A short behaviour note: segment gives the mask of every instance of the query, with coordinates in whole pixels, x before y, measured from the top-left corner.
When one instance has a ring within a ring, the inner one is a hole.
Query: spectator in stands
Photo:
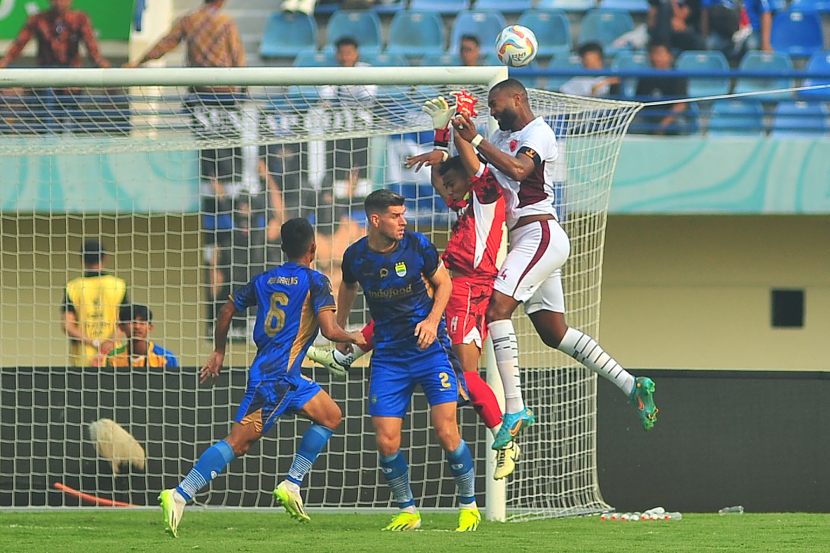
[[[245,65],[245,53],[236,24],[230,16],[220,12],[226,0],[205,0],[205,5],[199,9],[184,16],[176,21],[168,34],[157,42],[149,51],[136,62],[127,63],[124,67],[136,67],[151,60],[159,59],[184,40],[187,44],[186,57],[187,65],[191,67],[241,67]],[[217,93],[216,87],[211,90]]]
[[[667,106],[644,107],[638,118],[639,128],[648,134],[669,135],[683,134],[685,122],[683,115],[687,109],[687,103],[680,103]],[[685,98],[687,94],[687,81],[683,78],[674,78],[667,76],[644,77],[639,79],[635,96],[642,100],[675,99]],[[651,66],[654,70],[669,72],[673,67],[674,59],[668,43],[654,39],[648,46],[648,55]]]
[[[301,12],[312,16],[316,4],[316,0],[283,0],[280,9],[286,12]]]
[[[334,86],[327,85],[321,88],[320,96],[328,105],[339,104],[344,106],[367,105],[372,104],[376,95],[377,89],[376,85],[356,85]],[[368,63],[360,61],[359,45],[355,39],[350,37],[342,37],[336,43],[336,61],[339,67],[369,67]]]
[[[481,63],[480,42],[477,36],[468,34],[461,35],[459,49],[459,56],[462,66],[477,66]]]
[[[739,45],[734,39],[740,28],[740,14],[739,7],[734,0],[702,0],[701,33],[705,40],[707,49],[722,51],[727,58],[733,59],[742,55],[743,40]]]
[[[122,306],[119,311],[119,327],[126,337],[125,341],[119,344],[106,356],[106,367],[151,368],[178,368],[178,361],[172,353],[151,341],[149,335],[153,329],[152,318],[152,311],[145,305],[133,304]]]
[[[82,63],[79,46],[82,40],[85,44],[89,56],[98,67],[110,67],[110,63],[102,56],[88,15],[83,12],[69,9],[73,0],[49,0],[50,8],[29,18],[9,48],[5,56],[0,59],[0,68],[4,68],[17,59],[28,42],[34,37],[37,43],[36,64],[43,67],[80,67]]]
[[[775,10],[774,5],[771,0],[743,0],[743,6],[744,10],[753,31],[746,40],[746,50],[755,50],[759,49],[766,52],[772,52],[771,38],[772,18]]]
[[[611,95],[616,96],[620,95],[620,81],[619,77],[595,76],[578,77],[571,79],[561,86],[560,91],[567,94],[583,96],[592,96],[603,97]],[[602,47],[598,42],[588,42],[577,48],[584,70],[604,70],[604,55]]]
[[[115,345],[117,337],[118,310],[121,306],[128,305],[129,301],[124,280],[103,272],[107,254],[101,242],[92,238],[84,242],[81,254],[84,268],[84,275],[72,280],[67,284],[61,309],[62,315],[62,327],[70,340],[70,353],[72,366],[80,367],[101,366],[105,357]]]
[[[647,16],[647,23],[651,39],[667,42],[671,48],[681,51],[688,50],[699,50],[704,48],[704,42],[691,24],[692,11],[686,0],[649,0],[649,10]]]

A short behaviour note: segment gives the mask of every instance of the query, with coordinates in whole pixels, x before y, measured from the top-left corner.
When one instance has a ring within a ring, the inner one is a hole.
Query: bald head
[[[511,78],[493,85],[488,96],[488,105],[490,109],[491,116],[496,119],[501,130],[517,131],[534,119],[530,107],[526,88],[518,80]]]

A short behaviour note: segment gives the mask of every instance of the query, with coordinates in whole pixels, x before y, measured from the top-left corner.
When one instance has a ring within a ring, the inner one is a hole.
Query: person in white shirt
[[[570,95],[603,97],[620,95],[620,81],[619,77],[595,76],[578,76],[569,80],[560,87],[560,91]],[[589,42],[581,45],[578,50],[584,70],[600,70],[604,69],[602,46],[596,42]]]

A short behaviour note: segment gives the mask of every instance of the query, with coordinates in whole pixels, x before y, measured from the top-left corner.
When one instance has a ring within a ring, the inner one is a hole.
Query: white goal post
[[[391,187],[404,193],[414,227],[444,246],[453,221],[429,186],[428,172],[415,173],[402,167],[404,156],[431,149],[431,119],[419,110],[426,98],[463,88],[478,96],[479,125],[488,127],[487,89],[508,76],[506,67],[274,68],[8,69],[0,71],[0,310],[5,314],[0,323],[0,507],[59,506],[78,504],[53,486],[63,484],[106,499],[151,506],[158,490],[175,485],[209,444],[225,435],[244,390],[246,370],[256,348],[244,338],[251,316],[240,318],[226,360],[227,372],[214,390],[197,387],[197,369],[212,349],[208,334],[217,302],[259,270],[282,260],[275,231],[284,217],[312,217],[318,233],[318,267],[338,285],[340,257],[345,246],[363,233],[362,198],[374,188]],[[523,459],[508,484],[493,482],[490,437],[471,408],[460,408],[461,430],[476,458],[477,489],[492,521],[594,513],[605,509],[596,475],[596,376],[539,341],[521,309],[516,318],[525,395],[540,421],[522,434]],[[641,104],[578,98],[530,89],[531,108],[555,129],[561,150],[557,168],[557,209],[573,244],[564,275],[569,323],[597,337],[604,233],[611,184],[621,141]],[[69,341],[61,328],[66,283],[84,274],[78,251],[86,239],[98,239],[109,254],[106,270],[126,281],[129,300],[148,305],[154,314],[151,340],[175,354],[180,368],[72,366]],[[309,475],[306,494],[308,507],[389,508],[390,495],[379,478],[370,419],[366,413],[367,374],[356,367],[345,381],[330,378],[322,369],[308,369],[344,409],[344,423]],[[287,469],[306,422],[287,419],[195,499],[200,503],[225,506],[270,506],[270,491]],[[417,393],[404,432],[403,447],[410,463],[414,491],[423,509],[454,507],[454,484],[429,426],[427,405]],[[146,466],[113,471],[91,445],[87,425],[101,418],[113,419],[134,435],[146,452]],[[488,382],[498,383],[499,375],[487,351]],[[356,328],[367,321],[365,306],[348,321]]]

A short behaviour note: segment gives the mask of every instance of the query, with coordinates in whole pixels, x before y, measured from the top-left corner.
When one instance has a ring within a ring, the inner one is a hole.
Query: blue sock
[[[300,443],[287,476],[287,480],[301,486],[304,476],[308,473],[317,457],[325,447],[328,441],[333,434],[333,430],[325,427],[314,424],[307,431],[304,435]]]
[[[415,503],[412,492],[410,487],[408,465],[399,449],[395,454],[387,457],[380,455],[380,465],[384,476],[395,500],[400,508],[414,507]]]
[[[205,486],[214,478],[233,460],[235,456],[232,447],[225,441],[223,440],[216,443],[203,453],[194,467],[181,483],[175,488],[188,502],[201,488]]]
[[[459,499],[462,506],[471,504],[475,502],[475,476],[472,455],[465,441],[462,439],[458,448],[451,452],[447,452],[447,459],[459,491]]]

